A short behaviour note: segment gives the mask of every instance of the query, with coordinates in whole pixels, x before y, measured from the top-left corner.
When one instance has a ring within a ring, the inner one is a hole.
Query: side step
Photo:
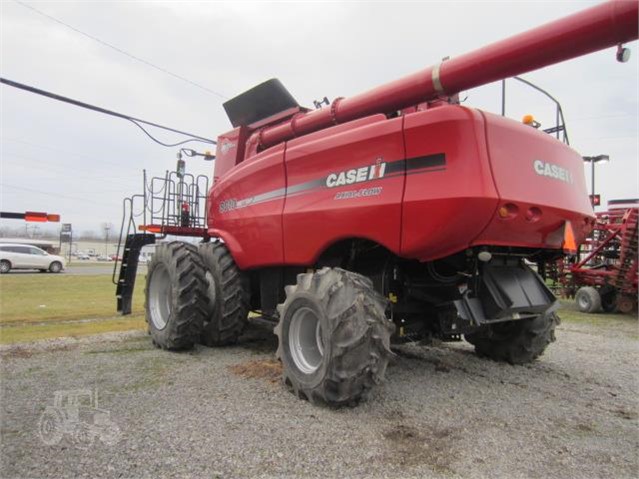
[[[152,234],[129,234],[126,240],[116,289],[117,305],[117,311],[123,315],[127,315],[131,313],[132,305],[132,299],[137,272],[139,257],[142,247],[149,244],[154,244],[156,237]]]

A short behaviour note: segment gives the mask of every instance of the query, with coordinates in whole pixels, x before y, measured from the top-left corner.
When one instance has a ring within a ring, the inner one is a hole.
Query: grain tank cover
[[[293,108],[300,108],[296,101],[279,80],[274,78],[260,84],[224,103],[223,105],[229,119],[234,127],[250,125]]]

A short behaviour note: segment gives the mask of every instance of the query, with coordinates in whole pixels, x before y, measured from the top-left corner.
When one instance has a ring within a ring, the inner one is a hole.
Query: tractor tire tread
[[[192,348],[199,338],[207,308],[206,285],[205,273],[196,248],[187,243],[176,241],[159,245],[148,267],[145,307],[147,321],[153,344],[162,349],[169,350],[182,350]],[[176,294],[172,296],[171,311],[166,327],[161,331],[154,328],[151,320],[149,306],[149,282],[157,263],[163,263],[169,274],[174,280],[173,290]]]
[[[393,354],[390,349],[390,338],[395,326],[385,315],[387,300],[373,289],[372,281],[358,274],[337,268],[324,268],[314,273],[305,273],[298,275],[296,284],[286,288],[287,298],[279,309],[282,313],[281,319],[275,330],[279,343],[277,355],[283,362],[283,380],[295,395],[312,403],[326,405],[330,407],[353,406],[366,399],[373,387],[382,381],[390,358]],[[328,362],[324,376],[314,387],[307,387],[291,371],[290,359],[282,357],[285,353],[283,333],[283,319],[287,313],[287,309],[299,294],[313,297],[327,312],[326,318],[330,332],[331,346],[324,351],[330,351],[330,357],[323,359]]]
[[[229,250],[222,242],[201,243],[199,249],[200,255],[207,271],[213,278],[217,286],[216,294],[214,303],[210,303],[201,339],[202,344],[209,346],[224,346],[236,343],[247,325],[250,306],[250,293],[248,287],[248,280],[236,264]]]
[[[476,353],[481,357],[485,357],[497,361],[507,362],[514,365],[523,365],[533,361],[543,354],[549,344],[556,340],[555,329],[561,319],[554,313],[546,313],[533,318],[495,324],[483,330],[465,336],[466,340],[475,346]]]

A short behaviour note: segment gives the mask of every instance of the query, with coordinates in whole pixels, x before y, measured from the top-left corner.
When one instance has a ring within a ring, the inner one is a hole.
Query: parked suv
[[[48,271],[54,273],[58,273],[64,269],[65,265],[65,260],[61,256],[51,255],[39,248],[34,246],[17,244],[0,244],[0,274],[8,273],[12,269],[37,269],[43,272]]]

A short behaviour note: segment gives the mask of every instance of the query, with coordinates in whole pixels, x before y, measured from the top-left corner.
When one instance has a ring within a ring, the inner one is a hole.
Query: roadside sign
[[[68,223],[63,223],[62,226],[61,232],[64,233],[70,233],[72,230],[72,224]]]

